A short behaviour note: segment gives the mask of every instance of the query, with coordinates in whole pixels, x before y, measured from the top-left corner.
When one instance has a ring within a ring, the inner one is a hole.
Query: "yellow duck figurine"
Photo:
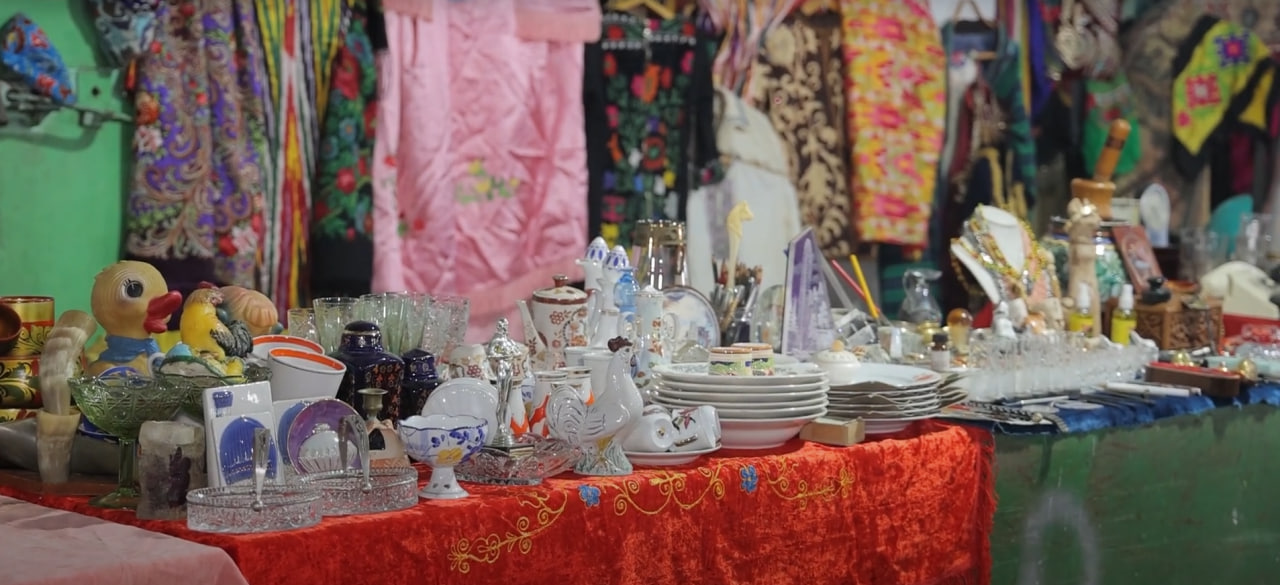
[[[185,303],[179,326],[182,341],[189,349],[193,355],[226,366],[225,376],[243,375],[243,363],[241,359],[252,351],[252,335],[244,322],[233,319],[223,305],[224,297],[218,287],[206,286],[190,293]]]
[[[104,329],[106,347],[94,362],[87,367],[86,374],[95,376],[107,373],[135,373],[150,376],[152,359],[160,353],[159,345],[152,335],[166,332],[169,318],[182,304],[181,294],[168,289],[167,283],[159,271],[150,264],[134,261],[122,261],[105,268],[96,276],[91,294],[91,308],[93,316]]]

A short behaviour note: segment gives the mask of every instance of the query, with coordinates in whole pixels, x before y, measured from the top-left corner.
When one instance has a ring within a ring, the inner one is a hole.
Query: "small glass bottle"
[[[947,330],[952,349],[957,355],[968,355],[968,344],[973,322],[973,318],[969,311],[962,308],[957,308],[950,311],[947,317]]]
[[[1130,345],[1130,336],[1137,324],[1137,318],[1134,309],[1134,302],[1133,285],[1125,284],[1122,289],[1117,308],[1113,311],[1110,325],[1110,338],[1112,342],[1125,346]]]
[[[634,267],[624,267],[620,269],[621,275],[614,288],[613,295],[614,304],[623,315],[634,314],[635,310],[635,295],[640,289],[634,275]],[[608,309],[608,306],[601,309]]]
[[[1067,327],[1069,332],[1081,332],[1091,336],[1094,324],[1091,306],[1092,301],[1089,288],[1085,283],[1081,283],[1078,288],[1075,303],[1076,305],[1068,319]]]
[[[942,372],[951,369],[951,352],[948,343],[948,334],[939,332],[932,335],[932,344],[930,348],[930,359],[931,369],[938,372]]]

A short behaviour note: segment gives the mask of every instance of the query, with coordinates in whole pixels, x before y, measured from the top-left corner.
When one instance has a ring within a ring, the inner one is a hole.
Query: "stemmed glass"
[[[91,500],[90,504],[98,507],[114,509],[135,509],[140,498],[137,474],[137,444],[141,425],[148,420],[169,421],[183,405],[186,394],[160,380],[131,375],[97,377],[85,376],[68,381],[77,406],[90,422],[119,440],[119,462],[117,487],[114,491]]]
[[[343,332],[348,324],[358,319],[357,312],[359,305],[358,299],[349,297],[325,297],[313,301],[318,341],[327,353],[332,354],[338,350]]]

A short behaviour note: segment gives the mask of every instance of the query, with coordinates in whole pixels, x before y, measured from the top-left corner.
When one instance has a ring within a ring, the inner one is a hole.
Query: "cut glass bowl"
[[[243,485],[197,489],[187,493],[187,524],[189,529],[201,532],[235,534],[277,532],[305,528],[318,524],[322,517],[322,493],[316,487],[297,484],[263,486],[261,498],[262,508],[254,510],[255,495],[253,485]]]
[[[324,516],[333,516],[367,514],[399,510],[411,507],[418,502],[418,471],[410,467],[387,467],[370,469],[370,489],[366,492],[363,473],[357,469],[352,469],[303,475],[296,480],[300,484],[318,488],[322,493],[321,507]]]
[[[460,480],[476,483],[495,485],[538,485],[546,478],[555,476],[572,468],[581,456],[581,451],[578,447],[559,440],[532,435],[524,435],[519,438],[517,447],[509,451],[490,447],[486,447],[456,467],[456,474]]]

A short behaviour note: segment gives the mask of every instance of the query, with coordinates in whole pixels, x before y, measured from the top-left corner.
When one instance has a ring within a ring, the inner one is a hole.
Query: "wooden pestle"
[[[1124,119],[1117,119],[1111,123],[1105,144],[1096,162],[1093,179],[1077,178],[1071,181],[1071,190],[1073,197],[1088,201],[1094,205],[1103,219],[1110,220],[1112,216],[1111,203],[1116,187],[1111,180],[1121,153],[1131,131],[1131,125]]]

